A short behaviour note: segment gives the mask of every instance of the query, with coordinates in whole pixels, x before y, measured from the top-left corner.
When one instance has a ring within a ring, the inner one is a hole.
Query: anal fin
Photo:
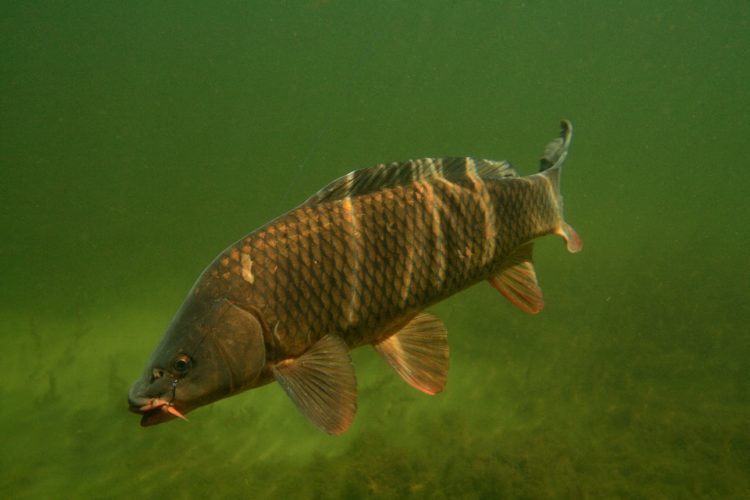
[[[538,284],[532,258],[533,243],[529,243],[518,248],[505,262],[499,272],[489,278],[490,283],[495,288],[513,304],[523,311],[532,314],[538,313],[544,306],[543,294]]]
[[[432,396],[442,391],[447,381],[447,374],[449,366],[449,349],[447,339],[447,329],[440,319],[428,313],[420,313],[393,335],[373,345],[375,349],[406,382],[415,388]]]
[[[273,375],[301,412],[317,427],[330,434],[341,434],[349,428],[356,412],[356,379],[346,343],[339,337],[334,335],[326,335],[316,342],[311,348],[298,358],[284,361],[273,368]]]

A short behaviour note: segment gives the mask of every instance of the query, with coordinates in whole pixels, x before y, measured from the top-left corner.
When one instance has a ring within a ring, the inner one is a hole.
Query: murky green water
[[[750,490],[750,309],[747,219],[750,51],[750,6],[745,2],[574,2],[340,2],[162,3],[23,2],[3,8],[0,47],[1,293],[0,496],[7,498],[201,497],[242,498],[405,496],[431,498],[552,497],[627,498],[744,497]],[[538,316],[526,316],[482,284],[432,309],[447,323],[453,356],[447,391],[431,398],[408,387],[370,349],[354,351],[360,392],[358,415],[350,432],[334,439],[306,422],[277,385],[268,386],[193,412],[190,420],[144,429],[126,408],[126,394],[196,276],[219,251],[245,233],[299,203],[330,180],[354,168],[416,156],[467,155],[512,160],[522,174],[533,173],[544,144],[557,133],[559,118],[570,118],[577,129],[563,180],[567,217],[586,243],[582,254],[569,255],[556,237],[538,242],[535,260],[548,307]]]

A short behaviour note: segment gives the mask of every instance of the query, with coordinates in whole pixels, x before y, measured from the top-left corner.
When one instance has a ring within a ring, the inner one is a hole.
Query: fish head
[[[155,425],[176,418],[183,418],[191,410],[258,385],[265,365],[265,350],[263,328],[257,317],[224,298],[205,302],[191,296],[183,305],[148,362],[142,377],[133,384],[129,392],[129,405],[132,412],[142,414],[141,426]]]

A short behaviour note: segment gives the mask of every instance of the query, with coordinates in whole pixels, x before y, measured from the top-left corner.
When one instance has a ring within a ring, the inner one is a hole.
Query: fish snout
[[[148,388],[148,384],[144,384],[143,380],[138,380],[130,387],[128,394],[128,402],[130,411],[141,412],[141,408],[148,404],[151,399],[153,399],[146,396],[146,391]]]
[[[129,410],[134,413],[142,415],[141,422],[141,426],[149,426],[158,424],[176,418],[181,418],[187,420],[182,413],[176,407],[171,397],[168,401],[162,397],[150,395],[154,388],[152,384],[147,383],[142,379],[135,382],[128,392],[128,400]]]

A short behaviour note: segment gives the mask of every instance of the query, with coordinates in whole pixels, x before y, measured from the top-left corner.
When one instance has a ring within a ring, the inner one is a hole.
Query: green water
[[[0,496],[4,498],[271,498],[294,497],[540,498],[741,498],[750,494],[750,316],[747,139],[750,135],[750,5],[745,1],[347,2],[321,0],[277,2],[17,2],[3,7],[0,46],[0,225],[2,382],[0,386]],[[536,267],[548,306],[537,316],[524,315],[484,283],[432,309],[448,325],[452,368],[445,392],[432,398],[410,388],[368,348],[353,352],[359,387],[359,411],[352,429],[334,438],[313,429],[275,383],[196,411],[188,424],[178,421],[144,430],[127,410],[126,394],[196,276],[227,244],[297,204],[338,175],[380,162],[426,156],[468,155],[513,161],[521,174],[533,173],[544,145],[557,134],[560,118],[570,118],[576,130],[563,181],[567,218],[586,242],[583,253],[573,255],[553,236],[536,244]]]

